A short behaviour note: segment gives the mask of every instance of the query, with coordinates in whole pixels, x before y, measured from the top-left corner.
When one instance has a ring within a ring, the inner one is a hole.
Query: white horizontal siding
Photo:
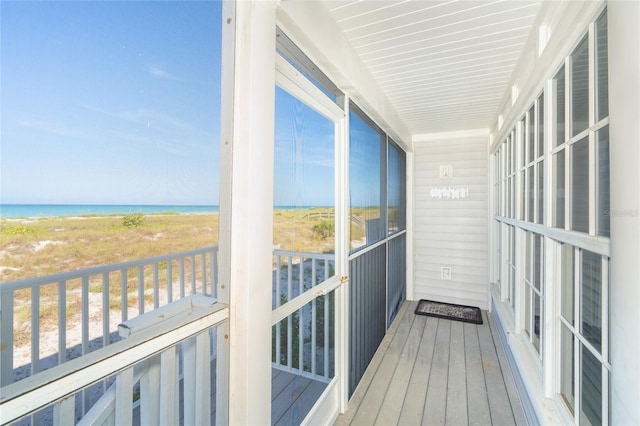
[[[481,136],[453,138],[423,142],[416,142],[414,146],[415,227],[414,256],[414,294],[416,299],[428,299],[477,306],[485,310],[488,306],[488,234],[487,221],[488,197],[487,174],[487,138]],[[464,188],[469,189],[469,197],[465,199],[431,199],[430,189],[441,187]],[[453,165],[453,178],[441,179],[438,174],[441,165]],[[441,267],[451,267],[451,280],[441,280]]]

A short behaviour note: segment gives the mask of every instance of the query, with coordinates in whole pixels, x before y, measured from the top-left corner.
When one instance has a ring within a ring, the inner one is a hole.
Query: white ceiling
[[[378,83],[412,134],[421,134],[473,129],[489,128],[496,117],[499,104],[508,88],[512,72],[526,43],[541,2],[537,0],[488,1],[484,0],[445,1],[431,0],[398,1],[381,0],[325,0],[330,12],[361,59]]]

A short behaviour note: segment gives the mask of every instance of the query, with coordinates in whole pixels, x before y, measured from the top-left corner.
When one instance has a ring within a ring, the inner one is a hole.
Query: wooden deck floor
[[[506,359],[502,345],[485,312],[482,325],[478,325],[423,316],[414,314],[417,302],[406,302],[386,335],[350,401],[347,412],[337,418],[336,425],[421,425],[526,425],[526,420]]]

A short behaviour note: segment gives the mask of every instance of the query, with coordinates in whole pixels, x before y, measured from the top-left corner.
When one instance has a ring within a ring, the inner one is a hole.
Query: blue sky
[[[335,181],[334,176],[335,164],[335,131],[333,122],[325,118],[280,88],[276,88],[275,156],[274,197],[274,206],[333,206],[335,197]]]
[[[204,1],[127,1],[105,2],[91,1],[13,2],[1,1],[0,6],[1,31],[0,68],[0,204],[156,204],[217,205],[219,200],[220,39],[221,3]],[[274,206],[332,206],[334,202],[334,124],[277,88]],[[352,119],[351,192],[353,206],[379,205],[379,135],[361,120]]]
[[[218,204],[220,63],[220,2],[9,2],[1,2],[1,82],[0,203],[209,204]]]

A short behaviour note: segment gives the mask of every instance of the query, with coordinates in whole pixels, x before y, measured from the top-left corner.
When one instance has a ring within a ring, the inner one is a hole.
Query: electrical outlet
[[[447,280],[451,280],[451,268],[449,267],[441,267],[441,279]]]

